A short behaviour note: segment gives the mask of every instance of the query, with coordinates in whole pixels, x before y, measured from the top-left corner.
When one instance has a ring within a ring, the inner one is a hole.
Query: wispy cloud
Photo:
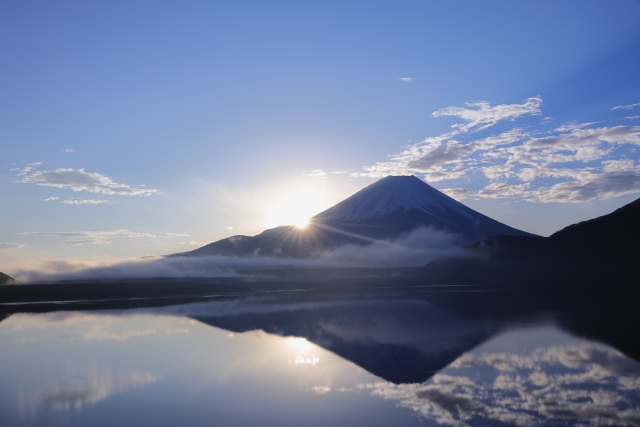
[[[155,233],[134,232],[126,229],[121,229],[113,231],[89,231],[67,232],[23,232],[18,234],[46,237],[55,237],[67,239],[64,243],[67,245],[77,246],[90,244],[95,245],[102,245],[112,243],[114,238],[161,238],[188,237],[188,234],[184,233],[161,232]]]
[[[543,101],[539,96],[526,99],[522,104],[503,104],[492,106],[486,101],[464,103],[465,107],[449,107],[438,110],[432,113],[432,117],[444,117],[451,116],[463,119],[466,123],[452,125],[452,128],[465,132],[482,130],[492,126],[503,120],[513,120],[525,115],[536,115],[541,113],[540,107]]]
[[[327,173],[321,170],[317,169],[318,170],[312,170],[311,173],[307,174],[303,174],[306,176],[313,177],[318,177],[322,178],[327,176]]]
[[[58,237],[80,237],[103,238],[124,237],[128,238],[149,237],[154,238],[158,237],[154,234],[137,232],[133,232],[126,229],[122,229],[114,231],[90,231],[68,232],[23,232],[18,234],[39,236]]]
[[[165,232],[160,232],[159,234],[163,237],[169,238],[176,237],[188,237],[189,235],[190,234],[183,233]]]
[[[564,124],[555,129],[556,132],[571,132],[588,127],[597,123],[598,122],[594,122],[580,123],[576,121],[572,121]]]
[[[167,232],[147,233],[139,232],[135,232],[125,229],[121,229],[113,231],[89,231],[67,232],[23,232],[18,234],[48,237],[56,237],[68,239],[64,244],[76,246],[91,244],[96,244],[100,245],[112,243],[114,238],[165,238],[186,237],[190,236],[185,233]]]
[[[23,176],[29,174],[33,169],[38,167],[41,163],[42,162],[36,162],[27,165],[21,168],[15,168],[11,169],[11,171],[16,172],[16,176]]]
[[[61,201],[63,204],[74,205],[89,205],[106,204],[110,204],[112,203],[108,200],[100,199],[70,199],[66,200]]]
[[[633,103],[635,104],[623,105],[616,106],[612,108],[610,109],[612,110],[630,110],[636,107],[640,106],[640,103]]]
[[[74,246],[93,245],[102,245],[111,244],[112,242],[113,241],[98,239],[71,239],[73,240],[68,240],[63,243],[66,245]]]
[[[182,242],[179,244],[186,245],[195,246],[200,247],[209,244],[207,243],[211,243],[210,241],[206,242],[196,241],[191,241],[187,242]]]
[[[143,196],[144,195],[159,194],[160,190],[145,188],[144,186],[134,187],[124,184],[118,183],[106,176],[99,173],[93,173],[87,172],[83,169],[60,168],[55,170],[45,171],[32,171],[42,163],[39,162],[28,165],[24,168],[14,169],[17,172],[15,176],[20,178],[18,182],[57,188],[68,188],[74,191],[85,191],[113,195]]]
[[[16,243],[10,242],[0,242],[0,250],[17,249],[22,249],[28,247],[27,245],[23,244]]]
[[[632,194],[640,192],[640,166],[631,170],[627,170],[608,172],[597,174],[591,173],[587,171],[575,171],[573,174],[576,179],[569,182],[564,182],[556,184],[548,188],[541,188],[536,190],[531,193],[533,199],[545,202],[582,202],[592,200],[597,198],[605,200],[628,194]]]
[[[389,156],[389,160],[365,167],[365,173],[353,175],[362,175],[372,177],[382,177],[390,174],[403,175],[428,172],[425,178],[429,181],[435,181],[459,178],[467,173],[469,169],[460,164],[461,159],[472,154],[481,149],[487,149],[500,145],[512,143],[528,135],[519,129],[513,129],[500,135],[478,140],[471,144],[463,144],[454,138],[470,132],[476,132],[492,126],[503,120],[511,121],[524,115],[540,114],[541,97],[527,98],[522,104],[504,104],[493,107],[487,102],[467,102],[464,107],[450,107],[438,110],[431,114],[435,117],[455,116],[463,119],[464,123],[452,125],[453,131],[432,137],[406,147],[403,152]],[[445,169],[440,166],[445,163],[457,164],[453,168]]]
[[[54,201],[59,199],[59,197],[50,197],[43,199],[43,201]]]
[[[423,146],[424,150],[422,155],[407,162],[407,167],[413,170],[421,172],[428,172],[434,168],[449,163],[456,163],[479,151],[487,151],[492,150],[501,145],[505,145],[513,143],[522,139],[526,134],[517,128],[497,135],[474,141],[470,143],[463,144],[455,140],[450,140],[445,144],[437,142]]]
[[[409,82],[413,81],[413,78],[409,77],[403,77],[399,78],[400,81],[405,82]]]
[[[77,151],[74,149],[70,149],[69,148],[61,150],[65,153],[71,153]]]

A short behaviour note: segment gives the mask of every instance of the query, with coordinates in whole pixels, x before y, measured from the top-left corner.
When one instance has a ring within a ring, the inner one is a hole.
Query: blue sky
[[[610,212],[640,195],[640,79],[640,1],[488,2],[441,1],[333,2],[30,2],[7,1],[0,4],[0,32],[3,64],[0,68],[0,187],[5,206],[0,217],[0,272],[70,262],[97,262],[181,251],[234,234],[256,234],[263,229],[315,214],[388,173],[414,174],[472,207],[509,225],[544,235],[575,222]]]

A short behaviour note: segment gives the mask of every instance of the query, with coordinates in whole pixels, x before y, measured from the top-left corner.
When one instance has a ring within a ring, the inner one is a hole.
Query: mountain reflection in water
[[[254,298],[122,311],[65,312],[11,315],[0,323],[0,425],[137,425],[142,422],[157,425],[209,425],[213,422],[230,425],[415,425],[421,423],[437,425],[640,425],[640,363],[624,353],[637,357],[634,333],[620,330],[638,315],[622,310],[614,316],[600,300],[601,313],[594,313],[590,304],[576,304],[563,311],[549,305],[540,310],[523,308],[512,296],[496,303],[503,296],[487,292],[446,298],[435,296],[397,295],[393,298],[345,299],[300,297]]]

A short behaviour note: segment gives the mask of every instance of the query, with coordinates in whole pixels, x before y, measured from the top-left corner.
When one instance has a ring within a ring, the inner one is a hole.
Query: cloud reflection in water
[[[28,390],[19,390],[17,404],[19,411],[23,418],[27,417],[34,418],[39,408],[50,408],[56,410],[67,410],[71,409],[80,410],[83,405],[96,403],[103,400],[116,393],[121,393],[134,388],[140,388],[157,382],[161,376],[146,372],[133,371],[125,372],[114,372],[104,369],[84,367],[86,368],[75,368],[66,374],[50,380],[34,389]]]
[[[521,426],[568,424],[640,426],[640,408],[637,403],[640,392],[640,364],[608,346],[584,341],[575,344],[536,348],[527,354],[511,352],[486,352],[478,354],[468,353],[460,357],[446,369],[423,384],[395,384],[384,382],[361,384],[360,390],[370,390],[373,395],[398,402],[399,406],[414,410],[424,417],[445,425],[462,426],[495,422]]]

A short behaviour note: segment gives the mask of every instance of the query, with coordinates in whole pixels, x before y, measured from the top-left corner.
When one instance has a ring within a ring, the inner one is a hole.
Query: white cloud
[[[179,237],[188,237],[189,235],[185,233],[164,232],[160,232],[159,234],[166,238]]]
[[[16,176],[23,176],[29,174],[34,168],[38,167],[41,163],[42,162],[37,162],[29,164],[22,168],[16,168],[10,170],[16,172]]]
[[[450,197],[459,200],[475,196],[475,192],[474,191],[462,188],[443,188],[445,189],[441,189],[441,191]]]
[[[563,125],[555,129],[555,131],[560,132],[567,132],[567,131],[571,132],[577,130],[596,124],[596,122],[580,123],[573,121],[575,122],[570,122]]]
[[[74,191],[86,191],[94,193],[101,193],[111,195],[121,195],[138,196],[156,194],[161,193],[157,190],[141,187],[132,187],[128,185],[115,182],[110,178],[99,173],[91,173],[87,172],[83,169],[75,169],[63,168],[47,171],[37,171],[33,172],[32,169],[41,163],[35,163],[18,170],[17,176],[22,177],[19,182],[33,184],[41,186],[60,188],[68,188]]]
[[[620,171],[598,174],[594,174],[587,172],[577,174],[577,179],[573,181],[559,183],[547,188],[541,188],[533,192],[533,199],[544,202],[582,202],[597,199],[601,199],[605,200],[624,195],[636,193],[640,192],[640,167],[634,170]]]
[[[539,96],[526,99],[522,104],[503,104],[492,107],[487,101],[473,102],[468,102],[464,104],[467,108],[461,107],[449,107],[438,110],[432,113],[432,117],[441,117],[452,116],[460,118],[466,121],[466,123],[453,125],[452,128],[465,132],[482,130],[494,125],[503,120],[513,120],[525,115],[535,115],[540,114],[540,107],[543,101]]]
[[[539,138],[534,138],[528,141],[523,145],[526,150],[539,150],[547,148],[553,149],[554,151],[577,150],[585,146],[597,146],[602,143],[615,144],[629,144],[640,145],[640,127],[634,126],[626,126],[606,127],[591,129],[582,129],[581,124],[579,128],[571,129],[570,133],[547,137]]]
[[[634,103],[636,104],[622,105],[616,106],[610,109],[613,110],[630,110],[638,106],[640,106],[640,103]]]
[[[524,194],[528,194],[530,188],[530,184],[516,184],[516,185],[499,182],[494,182],[477,191],[466,190],[458,188],[451,188],[443,189],[444,192],[452,197],[458,196],[460,199],[472,197],[477,198],[495,199],[520,197]]]
[[[188,242],[182,242],[179,244],[183,245],[187,245],[196,246],[200,247],[208,244],[212,242],[191,241]]]
[[[43,201],[54,201],[59,199],[59,197],[50,197],[43,199]]]
[[[0,250],[11,249],[22,249],[28,247],[27,245],[10,242],[0,242]]]
[[[112,203],[108,200],[100,199],[70,199],[66,200],[61,201],[63,204],[74,205],[84,205],[86,204],[90,205],[103,204],[110,204]]]
[[[492,126],[503,120],[513,120],[524,115],[540,114],[541,97],[527,98],[522,104],[503,104],[492,107],[488,102],[469,102],[464,105],[469,108],[457,107],[450,107],[438,110],[431,114],[435,117],[455,116],[463,119],[465,123],[453,125],[451,132],[432,137],[406,147],[403,152],[389,156],[389,160],[365,167],[365,173],[354,173],[353,176],[383,177],[389,175],[405,175],[417,173],[427,173],[425,177],[430,181],[460,178],[469,170],[459,165],[463,157],[469,156],[479,150],[485,150],[500,145],[513,143],[527,135],[520,129],[513,129],[496,136],[491,136],[474,142],[470,144],[463,144],[453,138],[469,132],[476,132]],[[445,163],[457,164],[451,170],[444,169],[439,166]]]
[[[491,150],[501,145],[511,144],[524,138],[527,135],[520,129],[516,128],[498,135],[492,136],[465,144],[459,142],[454,140],[450,140],[445,143],[440,141],[422,147],[423,155],[408,162],[406,167],[411,170],[419,172],[428,172],[431,168],[450,163],[456,163],[477,152]]]
[[[326,177],[327,173],[322,171],[323,170],[312,170],[311,173],[307,174],[303,174],[306,176],[313,177]]]
[[[74,149],[63,149],[62,151],[65,153],[71,153],[77,151]]]
[[[413,78],[409,77],[403,77],[399,78],[400,81],[405,82],[409,82],[413,81]]]
[[[155,234],[149,233],[135,232],[125,229],[121,229],[113,231],[90,231],[68,232],[23,232],[18,234],[47,237],[56,237],[68,239],[64,244],[75,246],[91,244],[98,244],[100,245],[112,243],[114,238],[155,238],[164,237],[168,238],[175,237],[185,237],[189,235],[182,233],[177,233],[163,232]]]
[[[622,159],[620,160],[610,160],[602,162],[604,172],[608,173],[612,172],[616,172],[633,170],[635,167],[634,161],[631,159]]]
[[[452,116],[464,119],[463,123],[455,124],[450,132],[427,138],[420,142],[407,146],[402,152],[388,156],[387,160],[364,168],[365,172],[354,176],[383,177],[389,175],[402,175],[421,174],[427,182],[434,182],[475,177],[481,173],[489,182],[479,189],[455,187],[444,188],[444,192],[455,198],[518,198],[523,200],[545,202],[581,202],[596,199],[605,199],[640,192],[637,182],[640,172],[633,160],[625,157],[636,149],[629,146],[640,146],[640,126],[605,126],[593,128],[598,122],[570,122],[549,131],[538,132],[524,127],[514,127],[497,134],[471,140],[469,132],[476,132],[505,120],[512,121],[521,116],[540,113],[541,98],[528,98],[521,104],[506,104],[493,107],[486,102],[466,103],[464,107],[448,107],[432,113],[434,117]]]
[[[231,231],[231,229],[232,231],[234,227],[230,226],[224,228],[226,228],[226,229]]]
[[[71,237],[94,238],[106,238],[123,237],[132,238],[147,237],[154,238],[159,237],[154,234],[147,233],[133,232],[126,229],[121,229],[113,231],[91,231],[69,232],[24,232],[18,234],[54,237],[64,237],[66,238]]]
[[[73,240],[68,240],[63,243],[66,245],[74,246],[91,245],[104,245],[112,243],[112,241],[97,239],[71,239]]]

